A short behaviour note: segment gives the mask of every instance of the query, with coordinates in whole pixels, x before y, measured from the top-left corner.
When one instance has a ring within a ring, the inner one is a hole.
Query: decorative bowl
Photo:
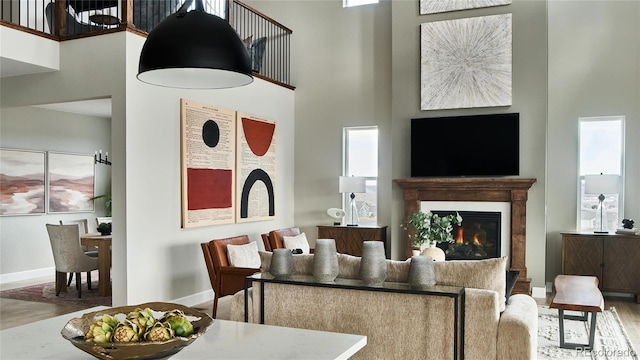
[[[171,303],[153,302],[132,306],[116,307],[85,314],[81,317],[70,320],[61,331],[62,336],[78,348],[100,359],[116,360],[123,359],[157,359],[166,358],[180,351],[205,333],[213,323],[213,319],[208,314],[177,304]],[[145,341],[132,343],[100,343],[84,341],[84,336],[95,319],[99,318],[105,313],[122,319],[130,312],[134,311],[138,308],[149,308],[158,313],[164,313],[175,309],[182,310],[194,327],[194,333],[188,337],[176,337],[168,341],[156,342]]]

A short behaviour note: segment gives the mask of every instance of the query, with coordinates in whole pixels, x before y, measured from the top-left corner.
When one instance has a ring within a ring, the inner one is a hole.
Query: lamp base
[[[347,224],[347,226],[359,226],[359,224]]]
[[[596,234],[608,234],[609,232],[610,231],[596,230],[593,232]]]

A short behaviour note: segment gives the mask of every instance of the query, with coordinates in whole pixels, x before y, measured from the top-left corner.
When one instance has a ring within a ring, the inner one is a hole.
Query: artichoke
[[[168,323],[157,322],[144,334],[144,339],[148,341],[166,341],[174,338],[174,332]]]
[[[187,337],[192,334],[194,330],[193,326],[182,311],[176,309],[166,313],[160,321],[168,324],[175,333],[176,336]]]
[[[106,343],[112,341],[113,333],[114,329],[119,325],[119,320],[112,316],[107,314],[103,314],[102,318],[98,319],[90,326],[89,330],[85,336],[85,340],[90,341],[101,343]]]
[[[137,342],[140,340],[139,329],[138,325],[130,320],[126,319],[114,329],[113,334],[113,342]]]
[[[152,310],[148,308],[144,309],[137,308],[135,311],[131,312],[127,315],[126,319],[132,322],[137,325],[138,336],[143,336],[144,333],[155,324],[156,320],[152,314]]]

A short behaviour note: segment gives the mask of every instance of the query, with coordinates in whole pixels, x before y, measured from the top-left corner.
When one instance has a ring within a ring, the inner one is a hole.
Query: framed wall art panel
[[[36,151],[5,149],[0,149],[0,215],[21,215],[44,214],[46,210],[46,153],[43,151]]]
[[[95,169],[94,154],[76,154],[48,152],[48,193],[49,197],[48,212],[53,213],[94,212],[94,202],[90,200],[95,194]]]
[[[422,15],[469,9],[478,8],[497,6],[510,4],[512,0],[420,0],[420,14]]]
[[[421,110],[428,110],[508,106],[512,104],[512,14],[498,15],[430,22],[421,24]]]
[[[182,228],[235,223],[235,145],[236,138],[235,111],[221,108],[189,100],[181,99],[181,137],[182,205]]]
[[[276,123],[273,121],[237,112],[237,166],[238,170],[236,180],[238,192],[237,197],[237,217],[236,222],[243,222],[267,220],[275,219],[275,193],[276,171]]]

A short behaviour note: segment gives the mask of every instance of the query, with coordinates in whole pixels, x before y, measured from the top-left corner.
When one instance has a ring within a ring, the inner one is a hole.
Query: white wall
[[[154,87],[140,82],[135,78],[140,50],[144,41],[139,35],[121,32],[113,34],[63,42],[61,46],[61,71],[56,73],[21,76],[2,79],[2,109],[38,104],[108,96],[112,96],[111,139],[110,152],[113,162],[111,170],[114,224],[112,254],[113,305],[120,305],[154,301],[168,301],[177,300],[190,305],[211,299],[211,291],[200,243],[216,238],[247,234],[261,246],[260,233],[293,225],[294,92],[258,79],[253,84],[237,89],[202,91],[185,91]],[[214,226],[191,229],[180,229],[181,190],[180,183],[180,152],[179,101],[180,97],[250,113],[277,121],[276,219],[239,225]],[[45,231],[40,242],[49,244]],[[2,274],[15,270],[2,267]],[[51,266],[51,262],[32,266]]]
[[[552,281],[555,276],[561,272],[561,232],[576,230],[578,158],[578,117],[621,115],[626,116],[625,129],[625,180],[624,217],[640,220],[640,141],[640,50],[640,1],[549,1],[549,85],[548,163],[547,168],[548,187],[547,202],[548,215],[547,258],[547,281]]]

